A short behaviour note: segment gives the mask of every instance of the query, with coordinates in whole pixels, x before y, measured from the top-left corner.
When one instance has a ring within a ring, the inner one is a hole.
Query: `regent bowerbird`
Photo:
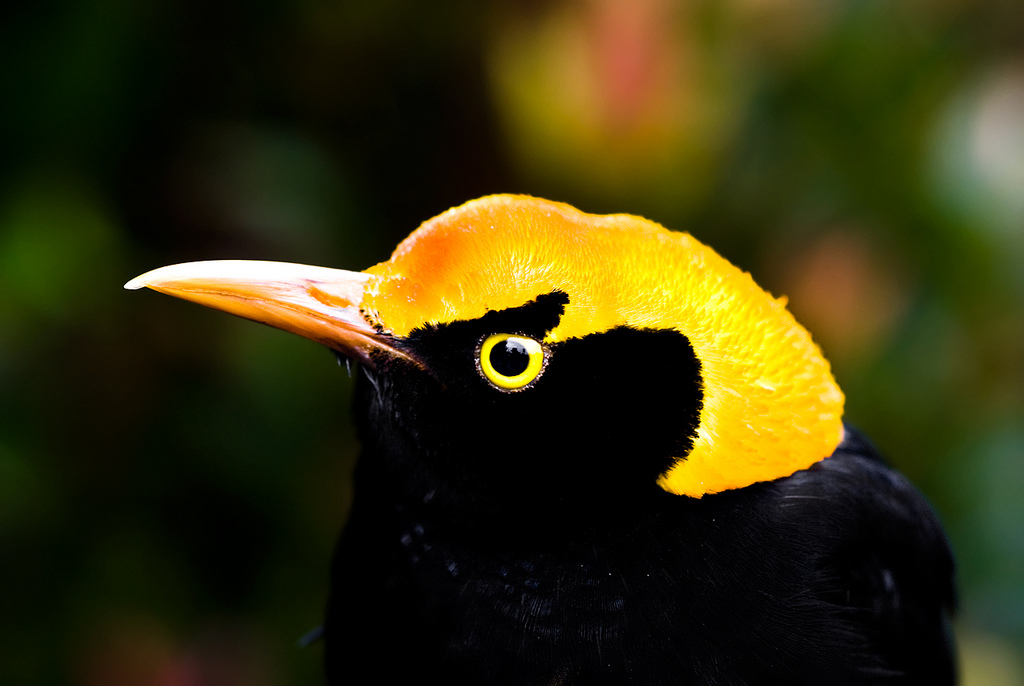
[[[355,416],[363,449],[356,471],[354,505],[335,553],[323,636],[329,683],[412,683],[435,677],[448,684],[952,684],[956,677],[947,617],[954,603],[953,562],[943,531],[925,499],[842,419],[844,399],[820,350],[784,306],[741,271],[694,238],[631,215],[588,215],[562,203],[502,194],[472,201],[427,221],[400,244],[390,259],[361,273],[272,262],[212,261],[162,267],[130,281],[127,288],[144,286],[299,334],[332,348],[359,366]]]

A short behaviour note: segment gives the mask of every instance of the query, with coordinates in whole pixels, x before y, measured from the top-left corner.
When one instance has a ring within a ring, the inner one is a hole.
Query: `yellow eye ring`
[[[510,334],[492,334],[484,339],[479,347],[477,357],[477,365],[482,376],[499,389],[513,391],[523,389],[539,377],[545,365],[545,350],[541,343],[529,337]]]

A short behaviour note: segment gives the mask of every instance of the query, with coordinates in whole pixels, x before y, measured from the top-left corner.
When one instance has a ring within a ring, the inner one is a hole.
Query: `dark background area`
[[[524,192],[571,203],[586,211],[638,213],[710,244],[774,293],[789,295],[792,309],[823,347],[848,398],[847,413],[926,494],[948,527],[959,561],[963,608],[957,624],[967,684],[1023,684],[1024,643],[1024,5],[1015,0],[612,0],[423,2],[411,0],[203,2],[159,0],[49,1],[3,10],[0,20],[0,640],[0,683],[93,685],[320,684],[320,648],[296,648],[297,638],[320,622],[332,545],[346,516],[356,446],[349,416],[350,380],[328,352],[307,341],[152,293],[123,292],[124,281],[156,266],[195,259],[258,258],[362,269],[382,260],[417,224],[458,203],[493,192]]]

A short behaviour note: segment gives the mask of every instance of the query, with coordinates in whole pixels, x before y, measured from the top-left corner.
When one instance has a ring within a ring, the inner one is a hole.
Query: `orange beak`
[[[145,287],[291,332],[323,344],[371,368],[376,366],[372,353],[381,352],[418,363],[406,353],[389,333],[373,325],[360,311],[365,285],[375,277],[364,273],[278,262],[224,260],[186,263],[159,268],[137,277],[125,284],[126,289],[134,290]]]

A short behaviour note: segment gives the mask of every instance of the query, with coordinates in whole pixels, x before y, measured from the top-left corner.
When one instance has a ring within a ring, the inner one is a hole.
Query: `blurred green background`
[[[169,686],[320,684],[320,648],[296,648],[296,639],[320,622],[332,545],[346,515],[355,446],[349,414],[350,381],[329,352],[307,341],[152,293],[123,292],[124,281],[155,266],[201,258],[261,258],[361,269],[381,260],[419,223],[457,203],[492,192],[523,192],[564,201],[590,212],[631,212],[695,234],[789,301],[829,356],[848,398],[848,414],[928,496],[948,528],[958,557],[963,607],[957,623],[968,685],[1022,684],[1024,645],[1024,5],[1017,0],[778,0],[350,1],[47,0],[4,10],[0,20],[0,555],[0,683]]]

